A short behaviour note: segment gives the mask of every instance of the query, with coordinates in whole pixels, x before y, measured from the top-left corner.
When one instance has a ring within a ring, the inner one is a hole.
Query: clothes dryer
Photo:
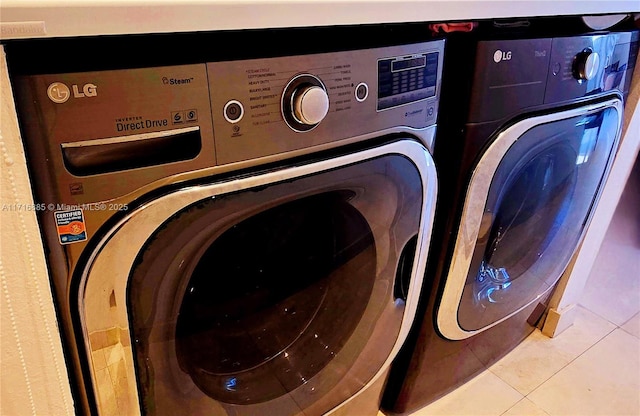
[[[25,73],[14,78],[21,122],[38,205],[44,207],[40,216],[66,354],[74,379],[77,412],[104,415],[197,415],[275,415],[376,414],[386,374],[413,321],[425,268],[436,195],[436,172],[431,156],[439,98],[444,40],[354,50],[220,61],[211,42],[210,60],[148,67],[141,60],[136,67],[114,68],[105,60],[103,69],[46,73]],[[25,45],[15,44],[8,49],[15,57]]]
[[[617,151],[622,127],[623,103],[630,83],[638,47],[638,32],[589,34],[585,36],[507,40],[485,40],[469,44],[463,39],[458,46],[449,43],[445,71],[451,78],[445,80],[440,126],[435,152],[441,183],[434,237],[443,247],[435,245],[427,281],[425,295],[420,311],[422,322],[415,329],[394,367],[385,399],[387,409],[403,412],[424,406],[465,382],[488,367],[531,333],[545,312],[547,300],[581,242]],[[474,65],[467,64],[470,56],[476,56]],[[466,67],[473,71],[464,77]]]

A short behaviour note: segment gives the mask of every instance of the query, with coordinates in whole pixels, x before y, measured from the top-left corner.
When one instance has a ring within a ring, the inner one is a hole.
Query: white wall
[[[0,415],[74,415],[74,410],[52,298],[40,234],[34,211],[27,210],[27,206],[33,203],[22,144],[19,133],[12,94],[8,76],[4,49],[0,44],[0,88],[1,102],[0,125],[0,287],[0,316],[1,320],[0,349]]]

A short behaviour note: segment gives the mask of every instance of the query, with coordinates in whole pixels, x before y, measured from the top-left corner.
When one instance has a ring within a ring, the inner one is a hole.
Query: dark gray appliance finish
[[[8,44],[20,120],[37,202],[51,208],[39,214],[78,414],[321,415],[376,414],[387,372],[413,321],[425,268],[437,190],[435,168],[430,153],[436,129],[444,40],[408,41],[378,35],[379,46],[305,48],[305,53],[282,55],[286,42],[270,46],[270,56],[241,56],[243,41],[257,46],[275,34],[261,31],[235,34],[200,34],[22,42]],[[65,58],[53,61],[46,72],[28,65],[31,48],[59,49]],[[95,60],[71,59],[70,53],[96,44],[106,46]],[[284,39],[295,38],[298,30],[277,31]],[[391,63],[392,73],[379,71],[379,62]],[[163,45],[157,65],[153,65],[157,45]],[[384,80],[385,94],[378,94]]]
[[[617,150],[622,123],[623,98],[627,92],[638,50],[638,31],[566,37],[505,40],[473,40],[462,37],[448,42],[441,114],[434,156],[438,167],[440,190],[433,238],[440,243],[432,249],[419,316],[420,323],[414,327],[393,368],[383,404],[388,411],[407,412],[426,405],[469,380],[512,349],[532,332],[547,308],[545,304],[581,240]],[[468,66],[469,56],[476,58],[473,66]]]

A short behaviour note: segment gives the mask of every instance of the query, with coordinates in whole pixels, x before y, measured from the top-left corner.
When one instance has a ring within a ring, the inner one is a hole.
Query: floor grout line
[[[620,327],[617,323],[613,322],[608,318],[604,316],[600,313],[591,309],[587,306],[583,304],[578,301],[578,306],[583,308],[588,311],[594,314],[600,318],[608,322],[613,325],[617,328],[621,328]]]
[[[517,390],[516,386],[512,385],[508,380],[505,380],[489,368],[487,370],[504,382],[523,396],[520,400],[504,412],[497,416],[501,416],[507,414],[512,408],[516,406],[524,399],[526,399],[533,403],[536,407],[545,412],[546,414],[551,415],[550,410],[546,409],[539,404],[529,398],[529,396],[542,387],[554,377],[563,371],[569,366],[618,329],[622,329],[620,326],[612,322],[594,311],[583,305],[578,305],[604,321],[611,324],[613,328],[605,333],[593,342],[583,351],[569,360],[569,361],[526,394],[524,394]],[[553,342],[553,338],[549,338],[547,342]],[[536,328],[536,332],[540,330]],[[526,342],[526,338],[523,342]]]
[[[614,332],[621,327],[606,318],[586,307],[578,302],[578,305],[593,314],[614,326],[614,328],[605,333],[605,334],[596,340],[588,347],[583,351],[573,358],[566,364],[543,382],[541,383],[528,393],[525,397],[531,401],[539,408],[545,412],[545,413],[550,414],[548,410],[542,407],[528,397],[532,394],[537,390],[541,388],[554,377],[563,371],[573,363]],[[554,339],[551,337],[550,341]]]

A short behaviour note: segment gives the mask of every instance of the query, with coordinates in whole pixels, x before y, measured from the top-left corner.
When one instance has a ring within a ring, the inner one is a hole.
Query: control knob
[[[297,120],[303,124],[310,125],[316,125],[325,118],[329,108],[329,99],[325,90],[318,86],[307,86],[300,89],[293,94],[293,112]]]
[[[282,112],[285,122],[294,130],[300,132],[308,131],[314,128],[324,119],[328,112],[329,108],[329,99],[326,88],[320,79],[310,74],[302,74],[293,78],[285,87],[282,98]]]
[[[594,52],[590,49],[585,49],[585,50],[577,54],[574,59],[573,72],[574,77],[579,80],[590,80],[594,78],[598,72],[600,64],[600,58],[598,53]]]

